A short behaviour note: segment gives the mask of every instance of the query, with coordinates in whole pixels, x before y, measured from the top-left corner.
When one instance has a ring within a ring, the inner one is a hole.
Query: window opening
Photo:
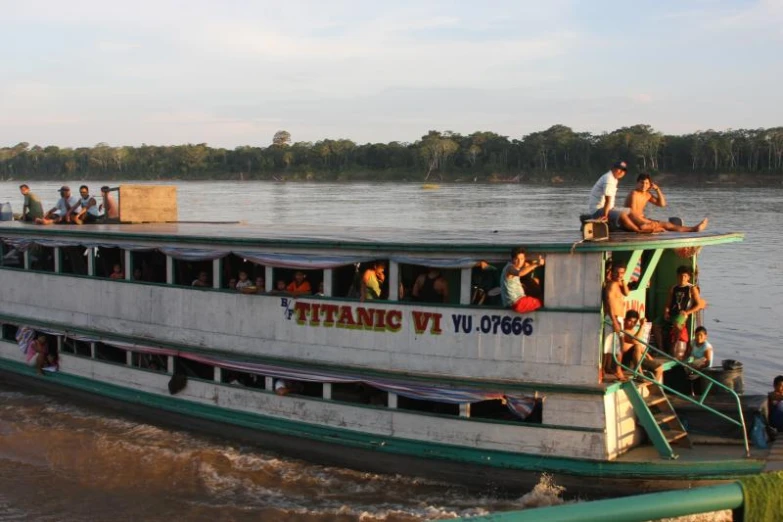
[[[260,294],[264,293],[266,281],[265,280],[265,266],[242,258],[234,254],[230,254],[222,259],[221,282],[221,288],[236,290],[237,283],[240,279],[241,272],[245,274],[244,280],[250,283],[244,282],[240,284],[240,291],[243,293],[253,294],[254,293]]]
[[[384,407],[388,405],[388,393],[365,383],[332,383],[332,400],[351,403],[365,404]]]
[[[94,268],[95,266],[95,276],[103,278],[124,279],[125,273],[123,250],[119,248],[112,248],[100,247],[95,250]],[[115,271],[115,266],[119,271]]]
[[[55,251],[53,247],[47,247],[35,244],[33,244],[27,251],[30,258],[30,268],[37,271],[54,272],[55,260]]]
[[[422,400],[399,396],[398,399],[398,409],[400,409],[430,413],[459,416],[459,405],[453,404],[440,403],[432,401]]]
[[[2,257],[0,259],[0,264],[7,267],[20,268],[24,268],[24,260],[23,253],[6,242],[1,242],[0,245]]]
[[[447,269],[417,265],[400,264],[400,279],[403,290],[402,300],[434,304],[459,304],[461,274],[459,269]]]
[[[183,374],[190,377],[213,381],[214,379],[214,367],[210,365],[177,357],[175,360],[175,374]]]
[[[223,369],[221,373],[221,383],[252,388],[261,389],[265,389],[265,377],[260,375],[244,372],[232,370],[227,370]]]
[[[16,342],[16,335],[18,331],[18,326],[10,324],[2,324],[2,336],[3,340],[9,341]]]
[[[66,246],[68,247],[60,247],[61,263],[60,269],[61,273],[80,275],[88,275],[88,258],[89,250],[82,246]]]
[[[133,272],[131,278],[134,281],[166,284],[166,255],[156,250],[150,251],[132,252],[131,256]]]
[[[167,373],[167,356],[158,354],[150,354],[146,353],[132,352],[131,361],[132,366],[140,368],[163,373]]]
[[[303,297],[311,296],[317,293],[322,289],[323,277],[323,270],[305,270],[293,269],[275,268],[273,274],[275,283],[273,287],[273,292],[283,294],[299,295]]]
[[[65,337],[64,336],[62,351],[84,357],[92,357],[91,347],[89,342],[81,341]],[[121,362],[125,363],[124,354]],[[96,352],[96,358],[99,358]]]

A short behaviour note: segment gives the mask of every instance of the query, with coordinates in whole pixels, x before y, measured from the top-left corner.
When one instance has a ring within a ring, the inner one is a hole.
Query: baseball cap
[[[612,169],[627,171],[627,165],[625,161],[619,161],[615,163],[614,163],[612,167]]]
[[[59,190],[59,192],[70,191],[70,187],[68,186],[62,186]]]

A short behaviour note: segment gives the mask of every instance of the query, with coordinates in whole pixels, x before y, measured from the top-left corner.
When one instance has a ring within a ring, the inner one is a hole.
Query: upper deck
[[[418,252],[499,254],[505,257],[512,248],[522,246],[537,252],[593,252],[645,250],[703,246],[743,241],[743,233],[711,230],[697,233],[681,233],[669,232],[653,235],[642,235],[631,233],[612,233],[609,241],[581,242],[579,230],[554,230],[547,233],[485,229],[462,230],[412,229],[355,227],[332,227],[297,225],[252,225],[237,223],[186,222],[146,224],[112,224],[73,226],[40,226],[17,222],[0,222],[0,237],[39,238],[78,242],[118,241],[173,246],[181,246],[268,247],[288,247],[292,249],[391,252]]]

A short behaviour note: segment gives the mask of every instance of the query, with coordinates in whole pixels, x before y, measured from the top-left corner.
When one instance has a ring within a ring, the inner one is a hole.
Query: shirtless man
[[[638,176],[635,189],[628,194],[624,205],[630,209],[629,216],[630,220],[639,228],[647,228],[651,227],[656,231],[693,232],[699,232],[705,229],[708,223],[708,219],[702,220],[698,225],[690,227],[675,224],[668,222],[658,221],[649,219],[644,216],[644,210],[648,202],[654,205],[662,208],[666,206],[666,199],[660,187],[652,181],[649,174],[643,173]]]
[[[612,267],[611,276],[605,284],[603,297],[604,303],[604,311],[611,320],[611,325],[606,325],[604,329],[604,344],[603,365],[600,375],[599,382],[603,382],[603,375],[607,373],[612,374],[620,380],[626,380],[624,373],[620,367],[613,368],[613,351],[617,334],[622,334],[625,315],[625,297],[631,292],[624,278],[627,267],[620,265]]]
[[[104,219],[117,219],[119,216],[118,207],[113,197],[110,192],[111,190],[109,186],[102,186],[101,191],[103,199],[103,205]]]

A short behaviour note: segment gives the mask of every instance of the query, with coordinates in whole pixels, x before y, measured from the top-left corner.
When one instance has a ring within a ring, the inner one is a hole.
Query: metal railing
[[[738,481],[729,484],[663,492],[651,493],[634,496],[584,502],[568,503],[555,506],[531,508],[520,511],[503,512],[474,517],[457,518],[454,522],[537,522],[541,521],[560,522],[602,522],[609,520],[616,522],[638,522],[732,509],[743,508],[746,499],[743,489]]]
[[[615,362],[622,369],[631,373],[635,376],[660,386],[666,393],[674,395],[690,403],[694,404],[719,417],[724,419],[741,428],[746,457],[750,457],[750,450],[747,430],[740,399],[737,393],[732,389],[686,363],[651,345],[642,339],[630,334],[613,332],[613,346],[612,355]],[[698,400],[691,396],[682,393],[662,383],[659,383],[644,373],[641,366],[650,350],[684,368],[689,372],[699,375],[709,383],[701,394]],[[738,410],[739,420],[733,418],[705,404],[704,401],[714,385],[723,390],[733,397]],[[645,347],[638,364],[633,368],[625,365],[617,358],[618,348],[618,337],[622,335],[627,335],[641,344]],[[611,320],[605,318],[605,323],[611,325]]]

